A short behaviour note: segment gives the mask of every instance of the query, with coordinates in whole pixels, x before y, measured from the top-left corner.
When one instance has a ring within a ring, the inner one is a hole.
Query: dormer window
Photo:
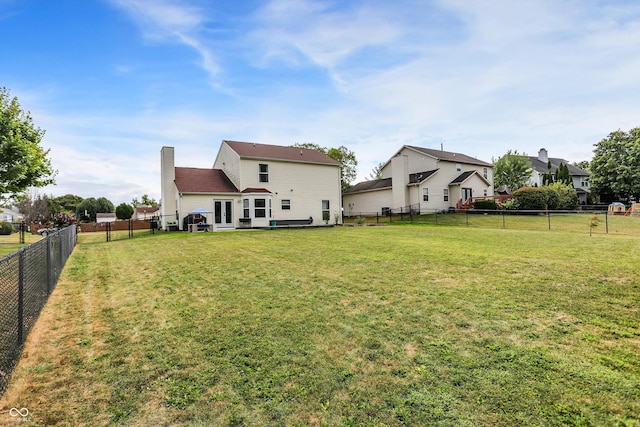
[[[259,182],[264,183],[270,182],[269,181],[269,177],[268,164],[259,164]]]

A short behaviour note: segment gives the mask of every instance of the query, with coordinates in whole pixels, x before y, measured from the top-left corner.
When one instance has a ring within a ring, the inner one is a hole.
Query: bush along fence
[[[76,226],[69,226],[0,259],[0,396],[4,393],[9,383],[10,375],[18,361],[25,341],[56,284],[62,270],[76,243]]]

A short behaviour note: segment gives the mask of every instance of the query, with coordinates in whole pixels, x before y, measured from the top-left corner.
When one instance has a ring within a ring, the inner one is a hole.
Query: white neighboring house
[[[132,216],[132,220],[149,220],[154,218],[158,216],[160,211],[160,206],[155,206],[137,205]]]
[[[96,216],[96,223],[98,224],[102,223],[115,222],[116,220],[116,214],[114,213],[97,213]]]
[[[551,166],[550,172],[554,174],[562,162],[566,165],[572,178],[574,187],[578,196],[578,204],[586,204],[588,196],[590,192],[589,181],[590,173],[574,166],[566,160],[561,158],[549,158],[546,148],[540,149],[537,157],[531,156],[526,157],[532,163],[533,173],[528,183],[530,186],[543,186],[543,175],[549,172],[549,162]]]
[[[160,211],[161,229],[185,229],[185,217],[198,209],[204,209],[215,230],[242,228],[259,228],[284,225],[319,225],[341,221],[341,190],[340,163],[317,151],[301,148],[223,140],[212,169],[176,167],[174,163],[174,147],[161,148],[161,207]]]
[[[410,210],[424,212],[442,211],[451,208],[460,208],[468,199],[493,195],[493,165],[463,154],[433,149],[405,145],[381,168],[382,178],[359,183],[343,192],[343,203],[345,216],[387,214],[390,210],[397,212]]]
[[[18,223],[24,220],[24,216],[20,213],[11,209],[5,208],[0,208],[0,222]]]

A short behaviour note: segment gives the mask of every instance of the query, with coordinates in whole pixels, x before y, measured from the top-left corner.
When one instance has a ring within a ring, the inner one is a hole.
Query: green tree
[[[554,182],[558,183],[562,183],[568,186],[573,187],[573,179],[570,173],[567,165],[561,162],[556,170],[555,175],[555,180]]]
[[[57,209],[53,209],[52,212],[72,213],[76,213],[78,205],[82,202],[83,198],[79,196],[70,194],[65,194],[67,195],[57,197],[51,200],[57,207]]]
[[[531,163],[525,155],[521,155],[516,151],[509,150],[506,154],[498,159],[494,164],[494,183],[495,189],[505,184],[512,192],[526,185],[532,175],[533,171]]]
[[[40,144],[45,132],[34,125],[30,112],[23,112],[16,96],[11,98],[8,90],[3,87],[0,91],[0,203],[4,200],[25,198],[25,190],[31,187],[41,187],[55,183],[54,177],[56,173],[52,168],[49,157],[49,150],[44,150]]]
[[[590,183],[592,192],[598,194],[601,200],[607,202],[618,200],[627,200],[633,197],[636,200],[640,200],[640,128],[634,128],[627,132],[619,130],[611,133],[595,145],[594,155],[591,165]]]
[[[133,207],[129,204],[122,202],[124,203],[122,203],[116,207],[115,211],[117,219],[126,220],[131,218],[134,212],[134,211]]]
[[[54,212],[50,210],[50,199],[45,195],[38,194],[37,190],[33,189],[16,204],[16,206],[20,212],[26,216],[26,221],[41,224],[46,224],[51,216]]]
[[[103,197],[97,199],[92,197],[83,200],[78,206],[76,212],[76,218],[80,221],[90,222],[91,221],[96,221],[96,217],[97,213],[110,213],[114,212],[114,207],[112,202]]]
[[[158,205],[158,202],[153,198],[149,198],[148,194],[144,194],[141,198],[140,202],[137,197],[132,199],[132,203],[131,204],[134,208],[139,205],[147,206],[151,206],[154,207]]]
[[[322,147],[316,144],[310,143],[296,143],[293,147],[312,149],[320,152],[339,162],[341,165],[341,184],[342,190],[349,188],[357,175],[357,165],[358,163],[354,153],[345,147],[341,146],[337,148],[330,148]]]

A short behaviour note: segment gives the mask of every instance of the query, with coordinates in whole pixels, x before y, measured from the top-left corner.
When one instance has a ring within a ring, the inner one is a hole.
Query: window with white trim
[[[257,218],[265,218],[266,216],[266,199],[260,198],[258,198],[254,200],[254,217]]]
[[[281,200],[281,209],[284,210],[290,210],[291,208],[291,201],[288,199],[285,199]]]
[[[322,217],[324,221],[328,221],[330,218],[330,201],[328,200],[322,200]]]
[[[424,187],[423,190],[423,201],[428,202],[429,200],[429,189],[426,187]]]
[[[449,190],[447,189],[443,189],[443,201],[448,202],[449,200]]]
[[[268,164],[259,164],[259,182],[263,182],[265,183],[269,182],[269,171]]]
[[[250,201],[248,198],[244,198],[246,199],[243,199],[243,217],[246,218],[250,218]]]
[[[488,179],[488,168],[484,167],[486,168],[483,168],[483,177],[486,179]]]
[[[456,165],[456,171],[461,171],[461,165],[462,164],[458,163]]]

